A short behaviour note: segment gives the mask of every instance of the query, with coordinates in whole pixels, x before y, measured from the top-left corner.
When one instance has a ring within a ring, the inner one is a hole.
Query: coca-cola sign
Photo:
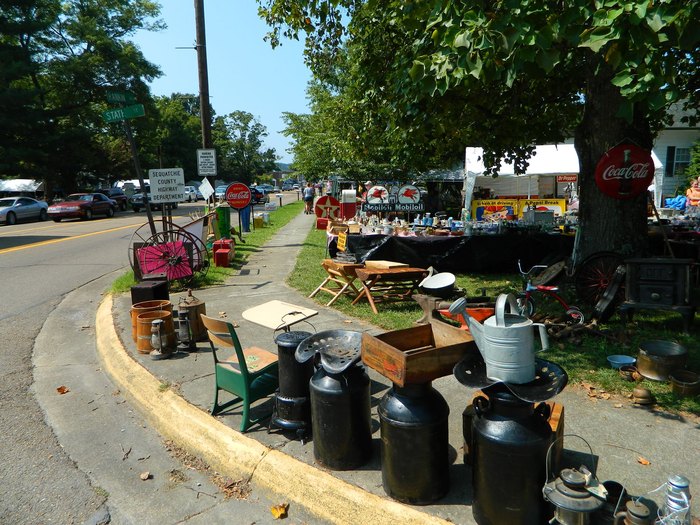
[[[595,172],[595,178],[598,188],[608,196],[618,199],[630,199],[647,190],[654,176],[654,164],[651,153],[636,145],[630,144],[621,144],[607,151],[601,158],[597,165]]]
[[[235,209],[240,209],[244,208],[250,204],[252,197],[251,189],[247,185],[238,182],[234,182],[229,185],[226,190],[225,197],[228,204]]]

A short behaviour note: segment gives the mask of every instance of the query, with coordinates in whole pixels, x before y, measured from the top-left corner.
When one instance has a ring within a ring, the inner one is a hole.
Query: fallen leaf
[[[225,311],[221,311],[218,313],[219,317],[222,317],[223,318],[227,316],[227,313]]]
[[[140,479],[144,481],[149,479],[152,477],[150,473],[151,472],[145,471],[140,474]]]
[[[70,390],[68,387],[62,385],[56,389],[58,393],[58,394],[62,395],[67,393],[71,391]]]
[[[584,382],[583,381],[582,386],[586,389],[591,390],[595,390],[595,388],[592,384]]]
[[[640,455],[637,459],[638,462],[643,465],[650,465],[651,462],[645,458],[641,456]]]
[[[275,519],[283,519],[287,517],[287,512],[289,505],[288,503],[281,503],[283,504],[272,506],[270,510],[272,514]]]
[[[622,408],[623,406],[623,404],[619,403],[617,403],[613,405],[615,409],[616,408]]]
[[[349,324],[353,322],[352,320],[344,320],[343,322],[347,324]]]
[[[596,398],[597,396],[596,392],[594,391],[589,391],[587,394],[588,396],[592,398]]]
[[[607,393],[603,392],[605,393],[601,393],[599,397],[603,399],[607,400],[611,398],[611,395]]]

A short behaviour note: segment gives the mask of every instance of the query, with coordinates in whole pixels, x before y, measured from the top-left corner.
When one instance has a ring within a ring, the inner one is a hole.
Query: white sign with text
[[[216,153],[215,149],[198,149],[197,153],[198,176],[202,177],[209,176],[217,176]]]
[[[150,182],[150,200],[154,203],[181,202],[185,200],[185,189],[184,170],[181,168],[166,168],[164,169],[152,169],[148,170]]]

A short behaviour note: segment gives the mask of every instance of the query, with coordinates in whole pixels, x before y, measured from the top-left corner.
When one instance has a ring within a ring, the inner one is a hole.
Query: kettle
[[[461,298],[452,303],[449,310],[452,315],[462,314],[466,322],[486,365],[486,374],[488,378],[516,384],[524,384],[535,380],[535,352],[534,327],[538,328],[542,351],[550,347],[545,325],[533,322],[526,317],[513,313],[518,311],[517,301],[512,294],[500,294],[495,303],[495,315],[488,318],[481,324],[466,313],[466,299]]]
[[[653,525],[655,520],[655,519],[647,505],[638,501],[631,500],[626,503],[626,510],[618,512],[615,516],[614,521],[614,525]]]

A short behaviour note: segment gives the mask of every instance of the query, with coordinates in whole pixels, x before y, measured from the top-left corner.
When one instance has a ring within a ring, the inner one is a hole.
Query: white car
[[[184,190],[185,196],[184,202],[196,202],[197,200],[197,189],[193,186],[185,186]]]

